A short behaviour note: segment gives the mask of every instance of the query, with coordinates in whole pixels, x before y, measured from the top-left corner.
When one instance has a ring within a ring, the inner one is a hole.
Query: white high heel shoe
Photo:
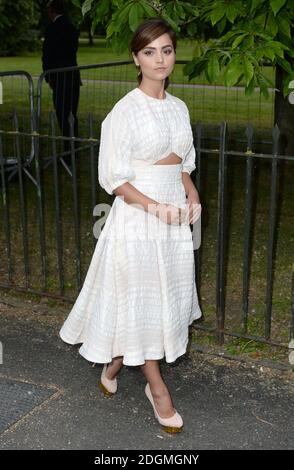
[[[170,433],[174,433],[181,432],[183,428],[183,422],[182,418],[179,413],[175,410],[175,414],[171,417],[165,418],[160,417],[155,407],[155,406],[152,394],[150,388],[148,381],[145,388],[145,393],[147,397],[151,403],[152,404],[155,416],[159,422],[161,424],[164,431]]]
[[[106,396],[110,397],[114,395],[117,391],[117,380],[115,377],[112,381],[106,377],[106,372],[108,364],[104,364],[100,380],[99,387],[105,395]]]

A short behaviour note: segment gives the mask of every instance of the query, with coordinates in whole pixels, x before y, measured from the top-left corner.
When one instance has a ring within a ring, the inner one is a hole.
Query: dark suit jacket
[[[46,30],[43,45],[42,63],[43,71],[50,69],[57,68],[68,67],[77,65],[77,59],[76,57],[78,46],[79,31],[74,27],[66,16],[62,15],[55,20],[54,22],[49,24]],[[45,78],[48,83],[48,75]]]

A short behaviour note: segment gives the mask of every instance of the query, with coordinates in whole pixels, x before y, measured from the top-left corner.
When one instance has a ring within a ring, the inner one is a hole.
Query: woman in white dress
[[[130,47],[135,64],[139,69],[137,86],[117,102],[102,123],[99,153],[98,173],[99,183],[107,193],[117,195],[98,239],[82,289],[68,317],[60,330],[61,339],[70,344],[83,343],[79,350],[80,354],[91,362],[104,364],[99,386],[106,395],[111,396],[117,392],[117,375],[123,365],[139,366],[147,380],[145,392],[152,405],[156,418],[166,432],[180,432],[183,427],[183,420],[173,406],[172,398],[161,375],[159,361],[164,357],[169,364],[187,351],[189,325],[201,316],[196,289],[192,234],[189,226],[199,218],[201,210],[198,193],[189,175],[195,168],[195,152],[188,108],[184,102],[166,91],[175,62],[176,44],[175,33],[166,21],[160,18],[150,18],[142,23],[134,33]]]

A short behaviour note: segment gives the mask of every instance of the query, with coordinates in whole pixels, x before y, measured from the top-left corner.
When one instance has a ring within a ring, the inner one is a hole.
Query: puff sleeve
[[[188,109],[187,105],[185,103],[185,110],[187,122],[187,126],[189,127],[190,133],[189,141],[188,145],[188,149],[186,153],[184,158],[182,172],[186,172],[190,175],[192,171],[196,169],[195,159],[196,157],[196,153],[194,145],[193,132],[191,127],[189,110]]]
[[[114,190],[119,186],[135,178],[135,173],[131,165],[131,132],[128,119],[126,114],[121,107],[115,106],[108,114],[101,124],[101,130],[99,151],[98,160],[98,180],[100,185],[108,194],[112,195]]]
[[[191,146],[190,147],[186,155],[185,154],[185,159],[183,163],[182,172],[186,172],[190,175],[196,168],[195,160],[196,156],[195,148],[192,140]]]

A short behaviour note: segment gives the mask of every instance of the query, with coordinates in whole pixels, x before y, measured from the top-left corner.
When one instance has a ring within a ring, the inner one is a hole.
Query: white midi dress
[[[173,362],[187,351],[189,325],[202,315],[199,305],[195,281],[194,249],[190,224],[169,225],[154,215],[126,202],[120,197],[116,196],[100,232],[92,258],[81,290],[71,310],[60,331],[60,338],[68,344],[81,344],[78,351],[86,360],[97,363],[107,363],[117,356],[123,356],[123,364],[133,366],[144,364],[147,359],[158,360],[164,358],[168,363]],[[98,177],[100,186],[110,195],[114,189],[127,182],[155,201],[185,207],[186,197],[181,172],[191,173],[195,168],[195,151],[188,109],[184,101],[165,91],[165,99],[153,98],[138,88],[134,88],[118,101],[102,122],[98,163]],[[181,158],[181,163],[171,165],[153,164],[173,152]]]

